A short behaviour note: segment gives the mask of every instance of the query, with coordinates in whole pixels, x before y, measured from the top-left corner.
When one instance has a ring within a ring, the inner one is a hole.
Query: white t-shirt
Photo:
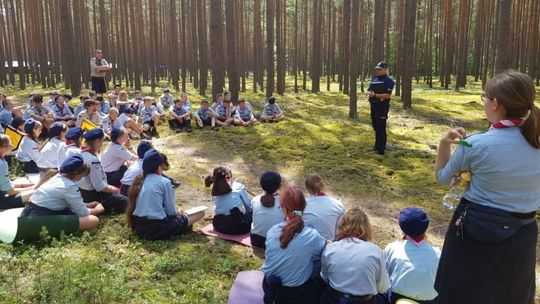
[[[123,164],[128,160],[132,160],[137,158],[137,156],[123,146],[112,142],[104,153],[101,158],[101,163],[103,170],[107,173],[111,172],[118,171]]]

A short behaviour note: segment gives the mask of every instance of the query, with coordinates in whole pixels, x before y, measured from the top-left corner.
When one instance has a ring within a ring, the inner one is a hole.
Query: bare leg
[[[99,218],[93,215],[89,215],[84,217],[79,217],[79,230],[82,231],[94,231],[96,230],[99,223]]]

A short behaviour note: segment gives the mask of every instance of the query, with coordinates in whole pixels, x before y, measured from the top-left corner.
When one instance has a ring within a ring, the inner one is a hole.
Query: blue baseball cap
[[[121,129],[117,128],[113,128],[111,131],[111,140],[112,142],[116,142],[116,141],[120,135]]]
[[[403,232],[407,235],[411,237],[415,237],[421,235],[425,233],[429,225],[429,219],[427,214],[422,209],[418,208],[410,208],[412,207],[401,210],[399,217],[399,225]]]
[[[147,151],[153,148],[151,142],[150,142],[146,140],[142,140],[139,144],[137,148],[137,154],[139,159],[143,159]]]
[[[378,63],[374,68],[375,69],[379,69],[388,68],[388,66],[386,62],[384,61],[382,61]]]
[[[86,132],[84,135],[84,139],[89,140],[94,140],[99,139],[104,137],[104,133],[102,129],[98,128],[97,128]]]
[[[143,171],[145,174],[154,173],[159,167],[162,164],[163,160],[160,154],[157,150],[153,149],[150,149],[145,153],[142,166]]]
[[[67,140],[72,140],[80,138],[83,136],[83,132],[81,128],[77,127],[73,127],[75,128],[72,128],[67,131],[65,136]]]
[[[73,172],[75,170],[79,168],[84,165],[84,161],[82,157],[80,155],[76,154],[69,157],[64,161],[60,167],[60,172],[65,173]]]

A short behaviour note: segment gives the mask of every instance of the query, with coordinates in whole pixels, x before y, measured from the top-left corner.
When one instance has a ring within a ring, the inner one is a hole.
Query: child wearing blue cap
[[[186,128],[187,133],[192,131],[191,122],[191,111],[184,107],[183,100],[179,99],[174,99],[174,105],[170,109],[170,114],[171,118],[169,121],[169,125],[171,129],[178,133],[183,129],[181,128]]]
[[[145,153],[142,165],[143,173],[136,178],[129,192],[128,207],[126,211],[129,225],[138,236],[145,239],[158,240],[168,239],[174,236],[185,233],[187,229],[195,223],[201,220],[204,216],[204,210],[189,216],[177,209],[175,195],[171,182],[166,178],[161,175],[163,171],[168,170],[169,166],[166,156],[151,148]]]
[[[421,208],[405,208],[400,212],[399,219],[399,224],[403,234],[403,239],[387,245],[385,249],[386,267],[390,277],[390,286],[389,297],[392,304],[396,303],[396,301],[403,298],[413,300],[421,304],[432,304],[436,303],[437,293],[434,287],[435,279],[441,253],[440,249],[431,245],[426,239],[425,234],[429,224],[429,219],[426,213]]]
[[[70,157],[63,162],[58,173],[54,169],[54,176],[46,181],[41,181],[37,184],[34,194],[30,197],[30,201],[21,214],[22,217],[58,215],[75,215],[79,216],[79,231],[91,231],[96,229],[99,223],[99,220],[96,215],[103,213],[105,208],[98,202],[84,203],[84,202],[76,182],[89,173],[89,167],[80,155],[75,155]]]
[[[24,203],[28,202],[30,197],[33,192],[33,188],[14,188],[9,177],[9,166],[6,158],[12,151],[12,145],[10,139],[7,135],[0,134],[0,210],[4,209],[19,208],[24,206]]]
[[[58,156],[59,152],[65,144],[65,135],[67,131],[67,125],[62,122],[55,122],[50,128],[48,133],[49,139],[45,146],[41,150],[41,155],[37,162],[38,167],[39,167],[42,173],[50,169],[56,169],[60,165],[58,162]]]
[[[111,143],[101,158],[103,170],[106,174],[108,183],[116,187],[121,187],[121,180],[131,162],[137,160],[137,155],[133,152],[128,135],[125,129],[121,129],[113,128],[111,132]]]
[[[102,129],[96,128],[85,133],[84,136],[86,146],[82,151],[82,156],[86,163],[90,168],[89,174],[81,179],[78,184],[85,203],[89,203],[95,201],[101,202],[107,213],[124,213],[127,203],[127,198],[119,193],[119,189],[113,186],[108,184],[105,172],[104,172],[98,155],[103,145],[105,135]]]
[[[41,133],[42,129],[42,123],[31,118],[25,122],[24,126],[24,130],[26,134],[21,141],[19,148],[16,152],[15,157],[22,163],[23,167],[23,171],[28,174],[28,173],[33,174],[40,172],[37,162],[41,155],[40,149],[37,141]]]
[[[321,259],[321,278],[328,283],[322,295],[320,303],[325,304],[358,303],[383,304],[387,303],[386,293],[389,287],[389,279],[382,250],[378,246],[371,242],[372,234],[372,228],[367,214],[359,208],[353,208],[346,212],[340,222],[335,242],[329,243],[324,250]]]
[[[70,129],[65,133],[65,137],[66,141],[65,145],[61,146],[58,151],[58,159],[57,157],[58,171],[64,161],[71,156],[81,154],[82,139],[83,133],[82,129],[78,128],[79,127],[75,127]]]
[[[280,206],[280,197],[278,192],[281,186],[281,177],[277,172],[267,171],[260,177],[260,185],[264,192],[264,195],[259,195],[254,197],[251,203],[253,210],[253,220],[250,233],[251,244],[255,247],[265,249],[266,236],[270,228],[284,220],[284,216]]]
[[[251,199],[243,184],[237,182],[232,180],[232,171],[226,167],[221,166],[215,168],[212,175],[208,175],[205,179],[206,188],[212,186],[212,198],[216,206],[213,221],[214,229],[222,233],[234,235],[247,233],[251,230],[252,214]]]

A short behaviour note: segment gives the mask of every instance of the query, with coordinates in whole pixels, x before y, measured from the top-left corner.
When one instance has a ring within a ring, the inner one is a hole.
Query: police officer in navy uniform
[[[374,149],[378,154],[383,155],[385,151],[387,138],[386,125],[390,104],[391,95],[395,82],[388,77],[388,66],[385,61],[380,61],[375,67],[376,76],[371,81],[367,91],[367,94],[370,104],[372,125],[375,131],[375,137],[376,137]]]

